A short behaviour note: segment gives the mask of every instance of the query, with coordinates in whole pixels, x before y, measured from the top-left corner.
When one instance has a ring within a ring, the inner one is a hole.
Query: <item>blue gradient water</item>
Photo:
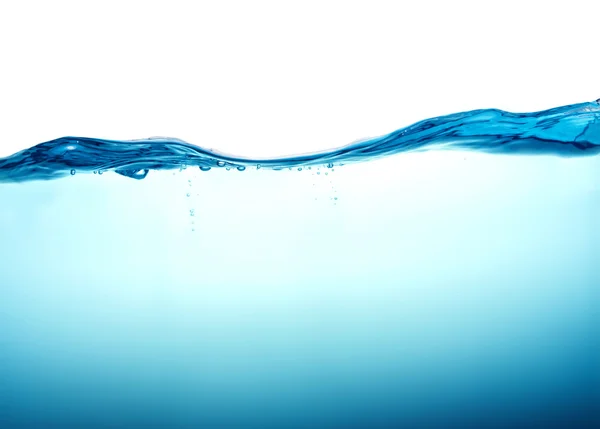
[[[584,103],[529,115],[483,110],[428,120],[388,135],[327,152],[277,159],[247,159],[215,153],[171,138],[124,142],[82,138],[59,138],[0,161],[0,427],[12,428],[501,428],[528,427],[593,428],[600,423],[600,162],[600,105]]]

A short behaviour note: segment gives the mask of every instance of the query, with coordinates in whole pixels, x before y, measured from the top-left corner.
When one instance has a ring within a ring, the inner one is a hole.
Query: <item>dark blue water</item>
[[[74,137],[48,141],[0,161],[0,428],[596,428],[600,422],[600,161],[600,104],[592,102],[527,114],[482,110],[427,120],[390,134],[329,151],[278,159],[248,159],[225,155],[170,138],[126,142]]]
[[[471,150],[488,153],[513,154],[549,154],[565,156],[595,155],[600,153],[600,103],[596,101],[561,107],[534,113],[516,114],[495,109],[478,110],[425,120],[381,137],[364,140],[341,148],[323,152],[273,159],[254,159],[231,156],[195,146],[175,138],[155,138],[131,141],[121,141],[76,137],[64,137],[35,146],[0,161],[0,181],[17,181],[54,178],[82,171],[87,172],[113,170],[120,174],[135,178],[144,178],[149,170],[173,169],[183,166],[197,166],[206,172],[212,168],[235,168],[243,172],[247,166],[277,169],[366,161],[400,153],[441,149]]]

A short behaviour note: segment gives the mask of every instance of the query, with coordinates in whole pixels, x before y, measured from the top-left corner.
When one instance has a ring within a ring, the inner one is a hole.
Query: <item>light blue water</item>
[[[0,428],[322,428],[535,427],[594,428],[600,423],[600,157],[596,156],[600,143],[599,103],[585,103],[533,114],[511,114],[494,110],[469,112],[425,121],[386,136],[327,152],[272,160],[245,159],[219,154],[171,139],[118,142],[81,138],[62,138],[0,160],[0,302]]]

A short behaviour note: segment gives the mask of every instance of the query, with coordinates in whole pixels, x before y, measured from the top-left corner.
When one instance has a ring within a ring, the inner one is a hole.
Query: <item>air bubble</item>
[[[333,168],[334,164],[332,163],[328,163],[327,166],[327,168]]]
[[[195,211],[194,209],[190,209],[189,212],[191,217],[194,217],[195,215]]]
[[[186,197],[190,197],[191,194],[190,193],[186,193]]]
[[[247,168],[244,166],[238,166],[237,169],[239,171],[243,171]]]
[[[227,171],[230,171],[231,169],[228,165],[226,168]]]
[[[261,169],[262,165],[261,167],[261,164],[257,164],[256,168],[258,169],[256,170]]]
[[[71,175],[75,175],[76,174],[76,170],[75,169],[71,169],[70,173]]]
[[[298,171],[302,171],[302,167],[298,167]]]
[[[217,166],[221,167],[225,166],[225,162],[223,161],[217,161]]]
[[[200,166],[200,168],[199,166],[200,170],[205,172],[211,170],[211,167],[207,166]]]

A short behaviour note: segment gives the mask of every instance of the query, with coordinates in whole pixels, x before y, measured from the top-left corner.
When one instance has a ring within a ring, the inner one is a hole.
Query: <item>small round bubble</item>
[[[333,163],[328,163],[327,166],[327,168],[333,168],[334,164],[333,166]]]
[[[71,169],[70,173],[71,175],[75,175],[76,174],[76,170],[75,169]]]
[[[238,166],[237,169],[239,171],[243,171],[247,168],[244,166]]]
[[[212,168],[208,166],[200,166],[200,168],[199,166],[200,170],[205,172],[210,170]]]
[[[223,161],[217,161],[217,166],[221,167],[225,166],[225,162]]]

